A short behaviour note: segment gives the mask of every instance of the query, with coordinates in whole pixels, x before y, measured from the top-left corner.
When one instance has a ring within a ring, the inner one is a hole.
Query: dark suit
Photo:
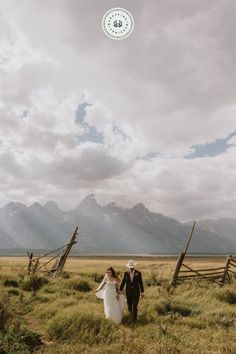
[[[126,287],[126,292],[128,309],[131,314],[134,321],[136,321],[137,317],[137,308],[140,297],[140,292],[143,293],[144,291],[141,272],[135,269],[133,279],[131,282],[130,273],[129,271],[128,271],[124,273],[124,276],[120,286],[120,288],[121,292],[124,288],[125,285]]]

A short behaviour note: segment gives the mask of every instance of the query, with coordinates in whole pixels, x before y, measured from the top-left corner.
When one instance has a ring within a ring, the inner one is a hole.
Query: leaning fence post
[[[184,252],[180,252],[176,265],[174,273],[171,280],[170,285],[175,286],[177,281],[178,275],[184,259],[185,255],[185,253]]]
[[[228,276],[228,269],[230,265],[230,260],[231,262],[232,255],[228,255],[226,259],[226,261],[224,269],[221,280],[220,281],[223,285],[225,281],[226,279],[227,274]]]
[[[188,239],[187,244],[185,249],[184,254],[186,254],[191,240],[195,227],[196,223],[196,221],[194,221],[191,231],[191,232]]]
[[[37,271],[38,266],[39,262],[39,259],[37,259],[33,267],[32,272],[32,273],[36,273]]]
[[[188,239],[184,252],[180,252],[176,265],[174,273],[170,282],[170,285],[175,286],[178,278],[179,272],[183,262],[184,258],[186,254],[192,237],[196,223],[196,221],[194,221],[191,231],[191,232]]]
[[[76,242],[76,237],[78,233],[78,226],[77,226],[74,231],[70,241],[65,250],[61,255],[55,270],[53,274],[53,277],[56,277],[62,273],[66,260],[69,254],[72,247]]]
[[[32,265],[33,253],[26,252],[28,253],[29,260],[28,267],[28,274],[30,275],[32,269]]]

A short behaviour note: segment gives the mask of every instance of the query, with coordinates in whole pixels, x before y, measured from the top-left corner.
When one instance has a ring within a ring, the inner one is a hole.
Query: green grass
[[[25,353],[25,354],[34,352],[42,346],[42,341],[41,337],[38,333],[28,329],[27,327],[23,327],[15,329],[10,329],[4,337],[2,341],[5,352],[10,354],[10,353],[14,354],[18,353],[21,354]]]
[[[17,280],[13,279],[6,279],[3,281],[3,285],[6,287],[15,287],[15,288],[19,287],[19,284]]]
[[[46,284],[48,284],[48,278],[44,277],[40,277],[36,275],[31,275],[33,276],[28,277],[28,279],[23,281],[22,284],[22,289],[26,291],[31,291],[36,292],[40,289]]]
[[[71,289],[82,292],[88,292],[92,290],[92,286],[91,285],[88,281],[84,280],[72,280],[68,282],[68,287]]]
[[[229,304],[236,304],[236,292],[232,291],[228,289],[223,291],[222,291],[217,294],[217,298],[220,300],[225,302]]]
[[[126,311],[122,324],[118,325],[104,318],[102,301],[96,298],[94,290],[102,279],[107,268],[111,263],[105,259],[98,260],[81,260],[69,261],[63,276],[59,278],[51,278],[36,275],[32,277],[23,272],[21,264],[1,263],[0,280],[0,352],[19,354],[37,353],[42,354],[77,354],[178,354],[236,354],[236,284],[235,280],[223,287],[217,284],[193,281],[181,284],[174,288],[169,286],[172,267],[168,262],[161,265],[161,269],[154,269],[150,261],[140,262],[140,269],[143,274],[145,289],[145,297],[140,301],[139,308],[138,322],[134,325]],[[116,271],[123,274],[125,261],[117,261]],[[18,283],[18,287],[13,286]]]
[[[117,326],[113,323],[104,319],[99,316],[89,312],[85,313],[81,313],[80,311],[75,312],[71,312],[70,310],[64,311],[54,317],[48,324],[46,329],[49,337],[49,339],[75,341],[80,341],[81,343],[96,344],[112,343],[114,340],[118,339],[118,330]]]

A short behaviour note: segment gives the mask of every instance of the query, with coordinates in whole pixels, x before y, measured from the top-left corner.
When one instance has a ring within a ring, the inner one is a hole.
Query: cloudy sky
[[[30,204],[36,201],[43,203],[52,199],[65,210],[75,207],[86,194],[94,193],[100,202],[107,203],[113,200],[124,206],[130,206],[141,201],[151,210],[182,220],[236,216],[236,48],[235,44],[236,22],[236,0],[231,0],[68,0],[0,0],[0,206],[12,200]],[[116,41],[106,37],[101,28],[102,17],[107,10],[116,6],[125,7],[134,15],[135,28],[131,36],[121,41]]]

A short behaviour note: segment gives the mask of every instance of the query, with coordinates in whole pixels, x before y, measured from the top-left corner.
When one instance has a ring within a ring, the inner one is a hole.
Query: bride
[[[109,267],[105,276],[99,287],[95,290],[96,296],[104,301],[104,309],[105,317],[119,324],[121,322],[126,304],[126,300],[119,290],[119,282],[114,270],[112,267]]]

